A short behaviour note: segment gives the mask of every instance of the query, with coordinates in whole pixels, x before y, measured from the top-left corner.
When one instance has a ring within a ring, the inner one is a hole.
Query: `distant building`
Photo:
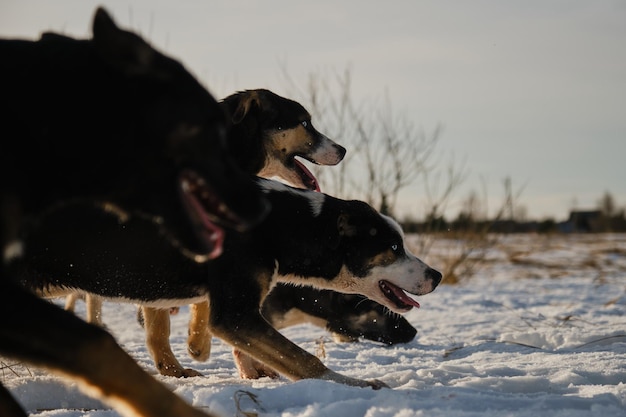
[[[587,211],[571,211],[568,220],[560,224],[559,227],[560,231],[566,233],[586,233],[603,232],[603,213],[599,210],[589,210]]]

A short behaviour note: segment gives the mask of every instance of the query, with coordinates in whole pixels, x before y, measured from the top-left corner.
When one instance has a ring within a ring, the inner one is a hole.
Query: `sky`
[[[278,0],[259,1],[151,0],[57,0],[3,0],[0,6],[0,37],[37,38],[42,31],[51,30],[77,37],[89,37],[92,15],[97,5],[104,5],[119,25],[142,34],[154,47],[181,61],[218,99],[241,89],[268,88],[285,97],[289,91],[284,75],[285,69],[294,83],[304,86],[312,74],[351,71],[354,98],[365,101],[387,97],[394,111],[428,132],[443,127],[436,147],[440,161],[463,161],[466,177],[448,210],[457,213],[472,190],[488,197],[491,214],[504,199],[504,179],[509,178],[518,201],[529,218],[565,220],[570,209],[593,209],[606,191],[612,194],[618,207],[626,207],[626,50],[626,3],[620,0],[474,1],[427,0],[384,2],[365,0],[299,2]],[[424,210],[424,188],[417,183],[401,193],[401,209],[418,217]]]
[[[490,248],[480,272],[456,285],[441,285],[433,292],[419,298],[421,308],[412,310],[404,316],[418,331],[416,338],[408,343],[387,346],[367,339],[356,343],[335,343],[327,331],[309,324],[289,327],[282,330],[288,338],[311,353],[318,354],[326,366],[336,372],[360,379],[380,379],[391,388],[377,391],[340,385],[331,381],[277,379],[241,380],[234,365],[230,346],[214,337],[208,362],[194,362],[186,351],[188,311],[186,305],[172,319],[171,348],[182,365],[200,371],[203,377],[179,378],[158,376],[146,348],[144,332],[136,321],[136,307],[131,304],[103,303],[103,320],[120,344],[150,373],[196,407],[211,411],[221,417],[242,416],[277,417],[623,417],[626,413],[626,289],[623,282],[626,269],[626,235],[622,235],[538,237],[529,235],[509,235]],[[0,358],[5,366],[0,378],[30,414],[39,417],[119,417],[117,412],[80,392],[74,383],[65,383],[47,372]],[[456,249],[459,241],[438,239],[426,259],[433,266],[440,266],[439,258]],[[84,302],[77,303],[77,314],[85,318]],[[236,398],[242,411],[237,413]],[[55,300],[60,307],[64,300]]]

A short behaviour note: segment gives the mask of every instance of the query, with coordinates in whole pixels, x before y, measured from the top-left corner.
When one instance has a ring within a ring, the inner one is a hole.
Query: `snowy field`
[[[194,405],[222,416],[295,417],[331,416],[402,417],[425,416],[431,417],[576,416],[626,416],[626,235],[590,235],[549,237],[522,235],[501,238],[479,257],[482,261],[472,278],[463,277],[459,285],[442,285],[433,293],[420,298],[421,309],[411,311],[406,317],[420,331],[413,342],[391,347],[368,341],[353,344],[335,343],[325,331],[306,325],[284,329],[287,337],[321,358],[331,369],[353,377],[382,380],[392,388],[376,391],[314,380],[292,382],[286,379],[245,381],[238,378],[229,347],[214,338],[210,361],[203,363],[193,362],[185,352],[187,309],[173,317],[172,346],[183,366],[200,370],[205,377],[182,379],[154,375]],[[0,377],[32,415],[50,417],[111,417],[119,415],[99,402],[80,393],[75,386],[36,368],[28,367],[0,358],[2,367]],[[151,373],[155,372],[143,341],[144,333],[135,320],[135,308],[131,305],[105,303],[103,319],[120,343]],[[438,239],[423,258],[434,267],[462,248],[462,242]],[[84,303],[78,303],[78,314],[84,314]]]

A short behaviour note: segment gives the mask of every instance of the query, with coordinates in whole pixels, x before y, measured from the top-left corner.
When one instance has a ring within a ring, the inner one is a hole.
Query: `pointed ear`
[[[251,95],[243,98],[239,101],[236,108],[233,113],[231,117],[231,121],[235,124],[241,123],[246,116],[249,112],[256,108],[260,108],[258,97],[255,95]]]
[[[350,224],[350,216],[346,213],[341,213],[338,218],[337,223],[337,228],[340,236],[344,237],[351,237],[357,235],[357,230],[356,226]]]
[[[152,63],[157,52],[140,37],[133,33],[120,29],[115,23],[108,13],[100,6],[96,12],[93,21],[93,41],[95,45],[98,56],[104,61],[116,69],[127,75],[132,75],[145,74],[152,70]]]

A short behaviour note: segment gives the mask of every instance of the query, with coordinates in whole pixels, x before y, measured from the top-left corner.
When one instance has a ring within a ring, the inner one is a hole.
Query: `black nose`
[[[336,144],[335,143],[335,148],[336,148],[340,157],[339,159],[343,159],[347,151],[343,146]]]
[[[440,283],[442,278],[442,274],[438,271],[431,268],[427,268],[429,269],[426,269],[425,274],[426,278],[431,279],[433,282],[433,287],[435,287]]]

